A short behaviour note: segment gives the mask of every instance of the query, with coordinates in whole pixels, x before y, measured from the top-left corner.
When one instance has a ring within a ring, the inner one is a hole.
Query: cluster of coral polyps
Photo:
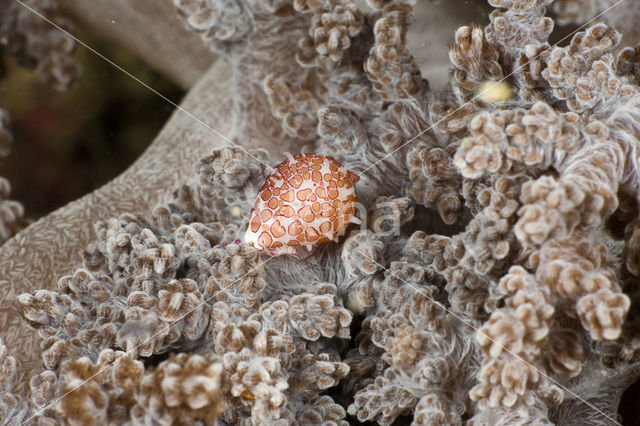
[[[304,262],[287,255],[269,257],[234,238],[245,231],[255,195],[279,157],[235,147],[218,148],[194,166],[200,179],[175,188],[173,200],[144,218],[126,214],[94,225],[97,238],[86,250],[83,268],[59,280],[57,291],[39,290],[18,297],[24,316],[41,334],[45,371],[32,379],[30,400],[12,399],[10,391],[18,366],[0,345],[0,418],[71,424],[343,424],[370,421],[422,425],[461,424],[614,424],[622,390],[639,376],[640,328],[637,324],[640,270],[639,169],[640,105],[638,49],[620,47],[620,33],[604,24],[594,24],[575,34],[564,48],[548,44],[554,21],[544,13],[553,0],[491,0],[490,25],[461,27],[452,36],[450,82],[444,90],[430,91],[404,41],[412,18],[412,1],[369,0],[370,11],[361,10],[350,0],[174,0],[182,17],[217,51],[230,55],[237,70],[237,93],[261,93],[248,100],[239,95],[236,142],[266,132],[255,126],[275,125],[268,133],[304,143],[309,151],[330,155],[361,177],[356,187],[367,218],[343,238],[320,245],[316,254]],[[511,97],[496,104],[476,94],[489,81],[504,78],[511,86]],[[585,11],[565,0],[555,6],[563,21],[580,21],[602,6],[592,0]]]

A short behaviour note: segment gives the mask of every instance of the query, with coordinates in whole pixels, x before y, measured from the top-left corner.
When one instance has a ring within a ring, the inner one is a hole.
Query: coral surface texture
[[[444,7],[428,0],[172,0],[178,24],[190,29],[232,70],[232,116],[225,144],[211,144],[173,185],[157,189],[163,196],[143,214],[126,211],[109,218],[84,218],[84,227],[94,233],[69,273],[56,273],[54,282],[41,281],[4,302],[18,308],[24,328],[36,329],[40,340],[38,373],[24,378],[20,340],[0,328],[0,425],[349,425],[608,425],[622,424],[621,399],[640,373],[640,46],[627,45],[633,38],[628,7],[608,0],[488,0],[488,15],[451,31],[445,85],[435,89],[422,74],[418,58],[407,42],[410,31],[420,27],[415,10]],[[80,77],[66,20],[56,29],[14,0],[0,0],[0,51],[37,70],[41,79],[62,91]],[[0,245],[22,238],[23,206],[9,199],[9,181],[0,177]],[[0,155],[7,154],[12,141],[9,116],[0,109]],[[287,232],[289,246],[305,245],[311,254],[301,258],[271,242]],[[56,20],[56,3],[49,0],[32,0],[29,7]],[[272,173],[286,158],[301,176]],[[348,192],[349,206],[334,208],[330,200]],[[300,228],[307,215],[328,229]],[[344,219],[332,217],[336,208],[346,208]],[[290,185],[299,189],[294,196],[283,191]]]

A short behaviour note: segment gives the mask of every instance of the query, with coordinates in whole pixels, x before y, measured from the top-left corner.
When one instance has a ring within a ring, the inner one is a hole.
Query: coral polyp
[[[488,16],[476,16],[482,1],[367,0],[281,0],[173,0],[182,18],[221,57],[192,89],[181,106],[140,162],[110,185],[29,226],[0,246],[0,307],[0,425],[43,424],[351,425],[359,424],[435,426],[611,424],[633,423],[640,373],[640,105],[640,31],[615,20],[637,21],[637,2],[597,0],[487,0],[494,9]],[[446,64],[426,49],[436,44],[427,34],[431,26],[453,38]],[[422,71],[448,76],[447,85],[430,85]],[[299,256],[319,246],[318,254],[304,263],[280,254]],[[290,156],[272,171],[270,166],[285,151],[309,153]],[[554,17],[577,26],[554,31]],[[606,23],[586,21],[606,8]],[[461,14],[462,27],[439,17]],[[120,2],[72,2],[121,8]],[[0,219],[10,224],[17,215],[4,214],[0,199]],[[207,126],[194,126],[193,117],[206,119]],[[485,17],[485,28],[470,22]],[[17,312],[26,320],[18,328]]]
[[[306,153],[296,155],[278,165],[259,190],[250,217],[245,236],[245,242],[261,250],[267,250],[273,255],[286,254],[297,255],[297,247],[310,248],[337,238],[344,233],[350,222],[359,222],[355,216],[357,199],[355,184],[360,178],[348,170],[333,158],[318,154]]]

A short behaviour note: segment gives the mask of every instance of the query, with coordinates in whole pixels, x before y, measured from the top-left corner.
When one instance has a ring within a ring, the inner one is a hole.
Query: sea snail
[[[334,159],[320,154],[307,153],[294,156],[278,165],[259,190],[249,220],[244,241],[260,250],[267,250],[271,255],[290,254],[299,257],[298,251],[300,247],[310,249],[319,244],[336,239],[343,234],[350,223],[360,223],[359,219],[355,216],[357,199],[355,185],[359,178]]]

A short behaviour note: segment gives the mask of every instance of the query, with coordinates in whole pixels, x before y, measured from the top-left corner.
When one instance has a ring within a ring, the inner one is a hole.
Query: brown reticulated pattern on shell
[[[293,253],[298,245],[309,247],[335,239],[345,231],[349,223],[354,221],[356,206],[356,197],[355,184],[359,178],[331,157],[309,153],[297,155],[278,165],[259,190],[249,221],[245,238],[246,242],[261,250],[268,250],[275,254]]]

